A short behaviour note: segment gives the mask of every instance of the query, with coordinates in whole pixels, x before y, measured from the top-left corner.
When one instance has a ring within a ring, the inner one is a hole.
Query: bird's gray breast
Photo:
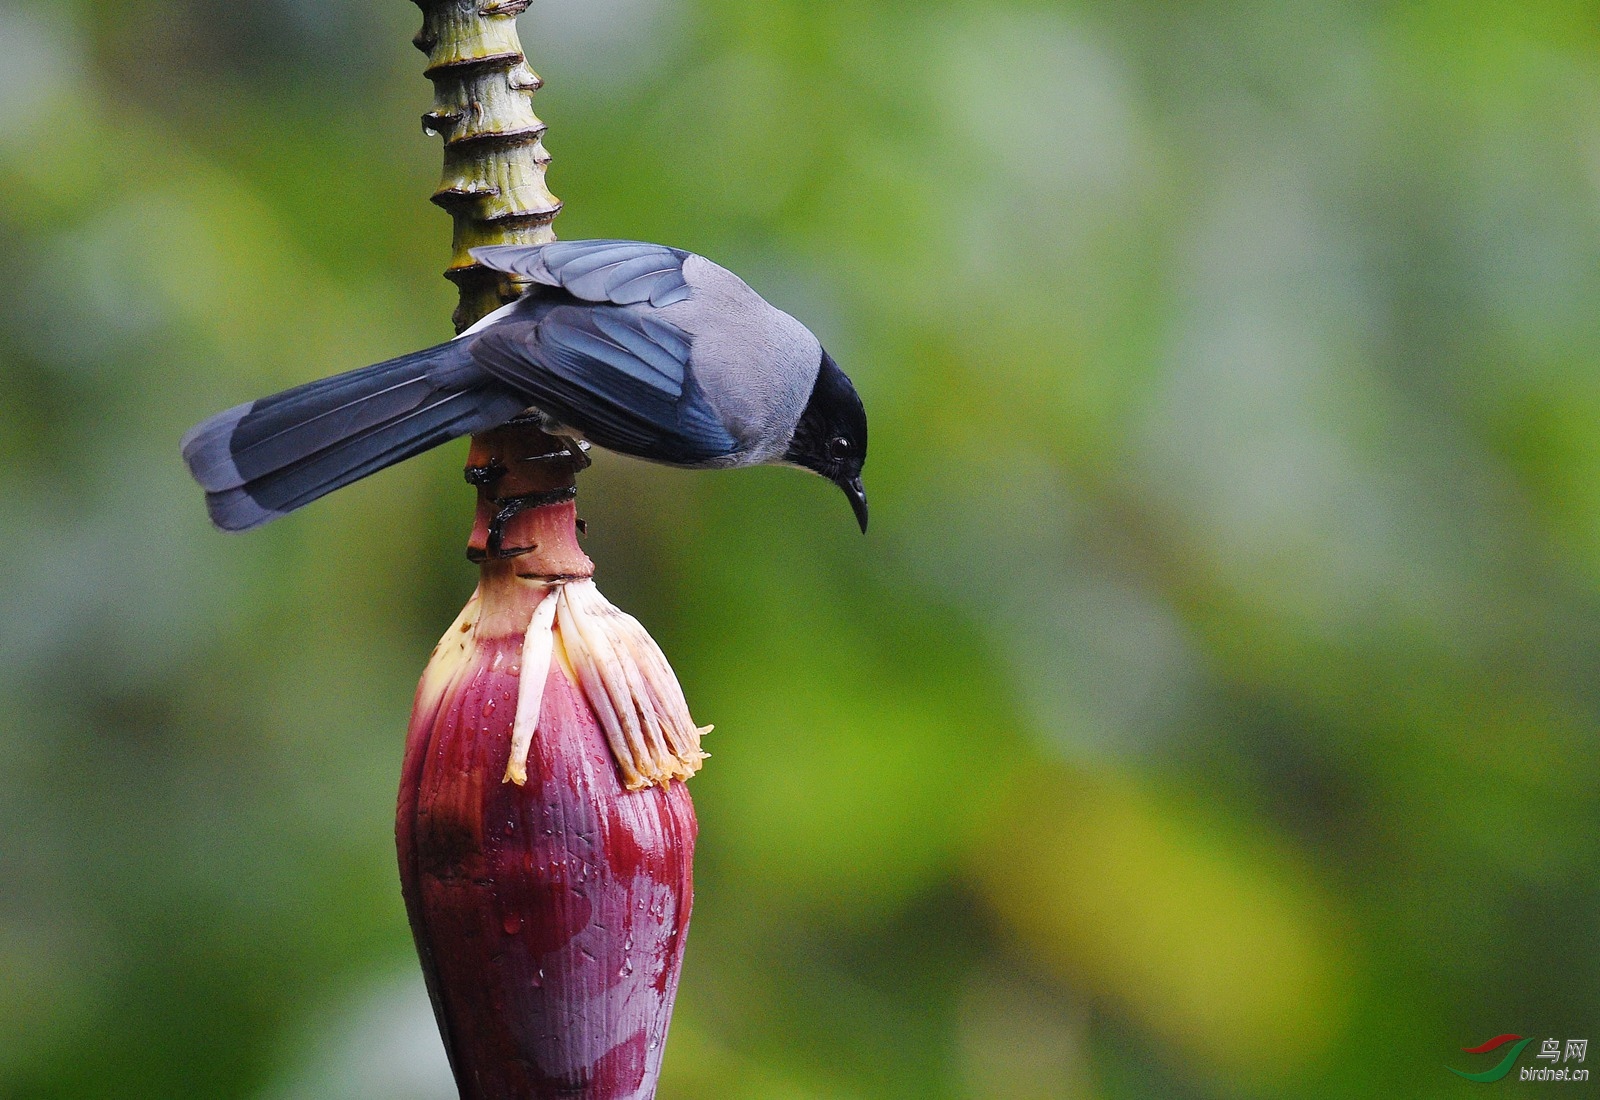
[[[690,372],[696,385],[741,447],[729,465],[748,465],[777,460],[783,455],[812,392],[820,366],[821,347],[816,337],[800,322],[765,301],[734,274],[704,258],[692,255],[685,260],[683,272],[691,293],[687,299],[662,308],[658,314],[687,332],[692,340]]]

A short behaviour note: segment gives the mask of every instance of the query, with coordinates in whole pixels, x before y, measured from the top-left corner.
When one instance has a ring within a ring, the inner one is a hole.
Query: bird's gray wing
[[[647,302],[658,308],[687,299],[691,293],[682,268],[690,253],[655,244],[623,240],[578,240],[530,246],[515,245],[472,248],[473,257],[490,268],[564,290],[578,298],[591,302],[627,305]]]
[[[690,370],[690,338],[681,329],[630,307],[585,304],[567,300],[536,303],[534,308],[485,330],[469,347],[473,360],[502,384],[527,397],[528,404],[607,449],[677,465],[699,465],[735,452],[740,446],[705,399]]]

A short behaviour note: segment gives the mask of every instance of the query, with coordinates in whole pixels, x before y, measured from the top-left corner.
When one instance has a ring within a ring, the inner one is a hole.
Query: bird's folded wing
[[[687,299],[691,294],[682,269],[689,253],[659,245],[625,240],[578,240],[530,246],[516,245],[479,247],[471,250],[473,257],[490,268],[563,289],[579,299],[626,305],[648,302],[658,308]]]
[[[674,326],[625,307],[568,304],[553,304],[528,320],[509,320],[493,326],[475,339],[469,350],[474,360],[498,381],[526,396],[530,405],[607,449],[676,464],[693,465],[731,454],[739,445],[709,406],[691,374],[689,336]]]

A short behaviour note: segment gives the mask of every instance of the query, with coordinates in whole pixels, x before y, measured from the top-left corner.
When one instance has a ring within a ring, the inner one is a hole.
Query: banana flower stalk
[[[593,564],[577,545],[573,459],[532,425],[515,423],[474,438],[467,476],[479,486],[478,514],[468,553],[482,563],[478,589],[438,645],[418,689],[406,747],[397,812],[397,837],[403,893],[433,1005],[463,1100],[538,1100],[545,1097],[646,1100],[655,1093],[690,918],[696,819],[685,785],[705,757],[675,676],[660,650],[636,620],[614,608],[593,585]]]

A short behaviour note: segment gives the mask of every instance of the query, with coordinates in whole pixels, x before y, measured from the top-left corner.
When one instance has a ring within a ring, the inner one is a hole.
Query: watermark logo
[[[1519,1081],[1588,1081],[1589,1075],[1587,1068],[1563,1064],[1573,1062],[1582,1063],[1586,1060],[1587,1039],[1567,1039],[1564,1043],[1555,1037],[1543,1040],[1534,1060],[1549,1060],[1549,1066],[1525,1066],[1520,1069]],[[1466,1054],[1486,1054],[1514,1044],[1494,1067],[1480,1072],[1469,1072],[1447,1066],[1451,1072],[1467,1080],[1482,1083],[1496,1082],[1508,1076],[1525,1048],[1535,1041],[1531,1038],[1508,1033],[1493,1038],[1475,1047],[1462,1048]]]

